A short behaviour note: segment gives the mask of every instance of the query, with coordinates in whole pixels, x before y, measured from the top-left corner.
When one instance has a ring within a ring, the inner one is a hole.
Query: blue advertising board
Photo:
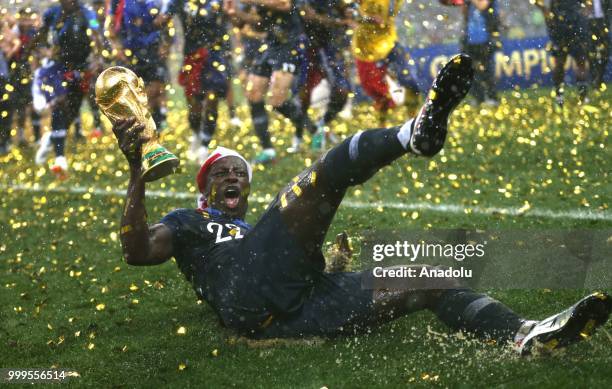
[[[503,40],[501,49],[494,54],[494,66],[498,89],[525,88],[533,86],[552,86],[552,69],[554,60],[548,48],[550,40],[546,37],[541,37],[517,40]],[[434,45],[419,49],[411,49],[410,52],[414,63],[420,89],[426,91],[431,84],[435,75],[442,65],[453,55],[461,51],[458,44],[449,44],[447,45]],[[574,82],[574,70],[576,63],[570,55],[566,64],[566,81],[570,84]],[[608,82],[612,79],[612,63],[609,62],[604,80]]]

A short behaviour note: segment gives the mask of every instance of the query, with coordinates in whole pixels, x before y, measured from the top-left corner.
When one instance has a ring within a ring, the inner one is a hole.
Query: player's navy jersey
[[[272,44],[282,44],[298,40],[303,33],[303,28],[301,19],[298,14],[297,8],[295,2],[289,11],[279,11],[259,5],[256,6],[257,12],[261,20],[255,27],[256,30],[267,31],[267,41]]]
[[[333,44],[341,39],[344,34],[343,27],[331,27],[312,21],[304,20],[305,31],[309,40],[318,45]],[[318,14],[327,16],[336,19],[343,19],[345,6],[343,0],[301,0],[298,4],[298,9],[306,5],[310,7]]]
[[[281,314],[298,311],[311,291],[315,272],[323,270],[312,266],[313,261],[324,265],[324,257],[313,258],[307,255],[282,222],[278,208],[273,207],[262,216],[253,228],[240,219],[233,219],[217,210],[209,208],[203,211],[184,209],[173,210],[160,221],[172,230],[173,255],[179,267],[200,297],[206,300],[215,310],[225,325],[232,328],[241,329],[255,328],[272,314]]]
[[[80,5],[79,9],[70,14],[65,14],[62,10],[61,5],[57,5],[48,9],[43,16],[43,28],[48,28],[51,35],[51,43],[55,51],[54,55],[58,62],[69,69],[83,69],[87,64],[87,59],[91,51],[91,30],[99,30],[99,25],[95,13],[84,5]]]
[[[239,305],[249,306],[249,298],[243,294],[250,288],[243,282],[249,278],[242,261],[248,259],[241,253],[239,244],[251,227],[241,219],[233,219],[215,209],[207,208],[206,210],[178,209],[171,212],[160,221],[171,229],[173,237],[173,255],[181,271],[192,285],[199,297],[204,299],[214,308],[224,321],[231,320],[229,311]]]
[[[184,53],[189,54],[194,52],[201,47],[210,47],[216,45],[222,45],[224,35],[228,34],[222,11],[222,0],[215,0],[203,2],[198,0],[170,0],[165,11],[168,15],[176,15],[180,19],[183,26],[185,36]]]
[[[146,55],[157,55],[157,49],[160,43],[161,35],[160,31],[153,23],[157,14],[160,12],[160,2],[156,0],[112,0],[110,10],[110,16],[114,19],[115,27],[122,42],[123,47],[131,50],[135,53],[143,53],[143,49],[146,49]]]

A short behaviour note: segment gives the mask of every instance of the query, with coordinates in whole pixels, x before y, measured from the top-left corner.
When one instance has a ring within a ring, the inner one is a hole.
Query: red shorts
[[[93,74],[89,69],[84,71],[68,71],[63,74],[63,79],[68,82],[76,82],[78,86],[79,90],[85,94],[89,93],[90,84],[93,78]]]
[[[395,104],[391,98],[388,85],[385,79],[387,72],[387,64],[379,65],[375,62],[369,62],[356,59],[355,61],[361,85],[365,93],[374,100],[374,105],[377,110],[385,110],[395,107]]]
[[[185,56],[182,69],[179,74],[178,79],[179,84],[184,88],[185,95],[189,97],[195,96],[201,94],[203,90],[202,85],[202,73],[208,57],[208,50],[205,48],[199,48],[199,49]]]

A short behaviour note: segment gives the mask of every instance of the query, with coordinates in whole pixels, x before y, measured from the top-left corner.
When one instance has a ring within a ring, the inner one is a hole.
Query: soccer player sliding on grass
[[[542,321],[525,320],[501,303],[487,296],[463,287],[454,279],[436,279],[435,289],[424,279],[406,279],[406,287],[401,290],[380,289],[370,290],[361,288],[361,279],[371,271],[327,273],[323,271],[325,263],[321,250],[327,231],[348,187],[363,183],[379,170],[405,154],[430,157],[439,152],[445,141],[448,117],[468,92],[473,80],[472,60],[467,56],[459,55],[451,59],[438,74],[418,116],[399,127],[361,131],[327,152],[315,163],[301,173],[279,193],[256,224],[251,226],[245,222],[252,171],[246,160],[235,151],[219,147],[203,164],[197,176],[199,190],[198,209],[178,209],[167,214],[159,223],[148,227],[145,206],[145,186],[141,176],[141,143],[135,131],[125,131],[135,123],[131,120],[118,123],[113,129],[129,164],[131,173],[125,208],[121,223],[121,239],[125,260],[132,265],[158,265],[173,257],[199,297],[207,301],[216,312],[224,325],[252,338],[330,336],[363,331],[420,309],[429,309],[453,330],[465,330],[483,338],[514,343],[522,354],[531,353],[537,343],[551,349],[564,346],[581,339],[606,322],[612,308],[612,301],[606,293],[595,293],[584,298],[565,311]],[[418,271],[425,265],[412,265]]]

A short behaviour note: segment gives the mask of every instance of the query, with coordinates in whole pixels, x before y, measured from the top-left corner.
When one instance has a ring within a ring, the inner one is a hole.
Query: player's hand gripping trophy
[[[96,80],[95,91],[97,104],[113,125],[118,121],[135,118],[135,124],[127,131],[142,131],[133,139],[148,139],[142,146],[142,179],[147,182],[156,180],[174,172],[179,164],[178,158],[157,142],[157,135],[156,126],[149,111],[147,98],[142,79],[129,69],[118,66],[113,66],[103,71]]]

